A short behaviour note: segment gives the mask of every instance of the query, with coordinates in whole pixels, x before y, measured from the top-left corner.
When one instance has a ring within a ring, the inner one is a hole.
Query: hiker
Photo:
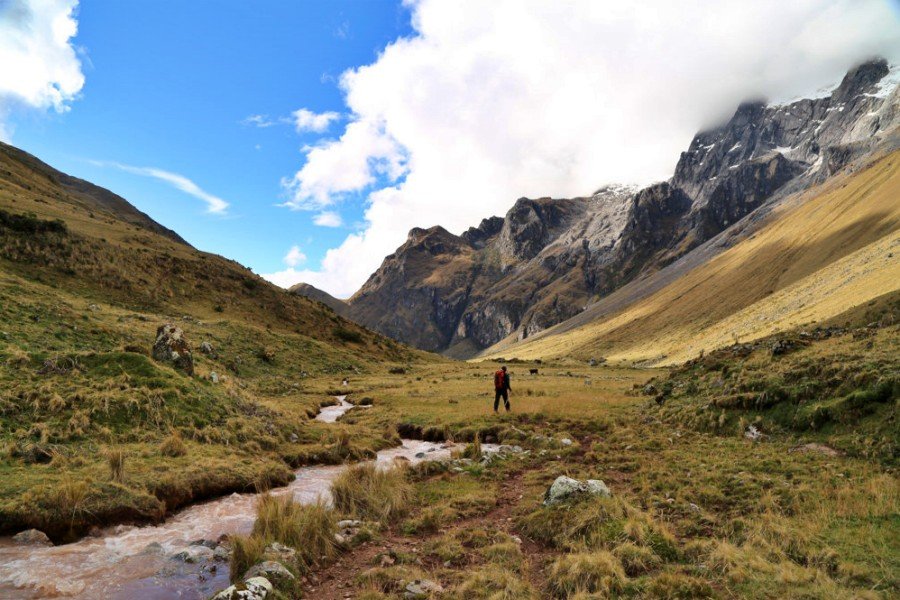
[[[495,414],[498,410],[500,398],[503,398],[505,407],[507,412],[510,410],[509,393],[511,389],[510,382],[510,377],[506,366],[502,366],[500,370],[496,371],[494,375],[495,393],[494,410]]]

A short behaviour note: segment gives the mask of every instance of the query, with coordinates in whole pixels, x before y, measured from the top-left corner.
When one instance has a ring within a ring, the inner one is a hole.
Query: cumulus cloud
[[[350,118],[339,137],[306,148],[303,166],[287,182],[289,208],[320,211],[350,198],[365,198],[365,228],[328,252],[319,270],[291,273],[340,297],[350,295],[405,238],[410,227],[440,224],[457,233],[487,216],[504,214],[518,196],[583,196],[606,182],[646,183],[667,178],[696,130],[727,118],[740,101],[749,97],[791,98],[836,81],[855,63],[877,54],[900,60],[897,18],[884,0],[758,0],[729,0],[713,3],[650,0],[639,2],[509,0],[479,1],[410,0],[414,35],[391,42],[373,63],[344,72],[340,80]]]
[[[305,108],[301,108],[291,113],[294,126],[298,133],[307,132],[314,132],[321,133],[328,129],[332,122],[340,118],[340,113],[330,111],[321,113],[316,113]]]
[[[343,225],[343,221],[340,215],[334,211],[324,211],[314,216],[314,223],[319,226],[328,227],[339,227]]]
[[[293,245],[283,259],[283,261],[287,266],[292,268],[304,263],[307,259],[307,257],[298,246]]]
[[[2,0],[0,4],[0,139],[9,139],[12,127],[7,120],[12,111],[21,107],[43,110],[52,109],[60,113],[68,110],[69,102],[77,97],[84,84],[84,78],[78,56],[71,42],[77,32],[75,13],[78,0]]]
[[[217,196],[205,191],[190,179],[180,174],[153,167],[138,167],[115,162],[91,161],[95,166],[112,167],[130,173],[160,180],[185,193],[201,200],[207,205],[207,212],[213,214],[224,215],[229,207],[229,203]]]

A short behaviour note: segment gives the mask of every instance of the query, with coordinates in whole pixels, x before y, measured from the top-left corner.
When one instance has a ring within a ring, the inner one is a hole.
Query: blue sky
[[[313,225],[314,213],[275,206],[286,201],[281,179],[291,177],[303,163],[302,147],[340,130],[340,120],[323,132],[297,132],[292,124],[278,121],[298,109],[345,113],[337,78],[348,68],[373,61],[388,42],[409,33],[409,13],[396,0],[261,3],[233,0],[215,2],[86,0],[77,9],[78,33],[73,43],[82,49],[84,88],[63,114],[16,111],[12,142],[57,168],[115,191],[199,248],[233,258],[259,272],[278,270],[289,248],[296,244],[314,265],[328,247],[337,246],[362,219],[362,202],[345,202],[339,211],[346,225],[336,228]],[[225,215],[208,214],[206,203],[160,180],[115,168],[112,163],[141,167],[151,167],[184,175],[204,191],[229,203]],[[264,128],[243,122],[250,115],[265,115],[276,124]]]
[[[440,224],[456,234],[490,216],[505,214],[518,197],[587,195],[606,183],[646,184],[669,178],[678,156],[698,130],[728,118],[746,98],[789,99],[835,85],[850,67],[877,54],[900,63],[900,0],[725,0],[701,2],[594,0],[355,0],[351,1],[225,0],[0,0],[0,136],[56,167],[115,191],[199,248],[235,259],[283,287],[303,280],[340,297],[349,297],[406,238],[409,229]]]

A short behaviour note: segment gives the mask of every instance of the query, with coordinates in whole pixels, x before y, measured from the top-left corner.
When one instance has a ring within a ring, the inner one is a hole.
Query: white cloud
[[[253,126],[261,128],[267,128],[272,126],[278,124],[278,120],[269,119],[268,115],[256,114],[247,117],[241,121],[241,124],[249,126]]]
[[[77,32],[77,22],[74,15],[78,0],[0,0],[0,139],[10,139],[12,129],[6,119],[15,108],[24,107],[42,110],[51,109],[60,112],[68,111],[68,103],[77,97],[84,84],[84,78],[76,51],[71,41]]]
[[[331,123],[341,117],[339,113],[330,111],[321,113],[316,113],[305,108],[301,108],[291,113],[294,125],[298,133],[309,132],[307,131],[321,133],[328,129]]]
[[[307,256],[302,252],[298,246],[293,245],[283,259],[283,261],[287,266],[292,268],[304,263],[307,260]]]
[[[94,165],[105,167],[113,167],[129,173],[154,178],[164,182],[187,194],[199,199],[207,204],[207,212],[222,215],[226,213],[229,203],[219,197],[205,191],[190,179],[180,174],[152,167],[138,167],[115,162],[97,161],[91,161]]]
[[[607,182],[647,183],[669,177],[679,156],[697,130],[728,117],[742,99],[764,95],[781,99],[807,93],[839,79],[851,65],[878,53],[900,60],[897,17],[883,0],[729,0],[712,3],[594,1],[555,2],[512,0],[409,0],[415,35],[390,43],[374,63],[345,72],[340,79],[350,119],[340,137],[306,149],[304,165],[286,184],[292,196],[285,204],[293,209],[322,210],[358,193],[367,195],[364,230],[328,252],[319,270],[285,273],[284,279],[299,278],[341,297],[353,293],[388,254],[403,242],[410,227],[440,224],[457,233],[487,216],[505,213],[518,196],[581,196]]]
[[[324,211],[314,216],[314,221],[315,225],[326,227],[339,227],[343,225],[343,221],[340,215],[334,211]]]

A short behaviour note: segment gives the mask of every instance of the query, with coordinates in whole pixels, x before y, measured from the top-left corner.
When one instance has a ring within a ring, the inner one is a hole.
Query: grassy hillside
[[[489,356],[514,356],[525,358],[570,356],[580,359],[602,356],[615,361],[641,361],[647,364],[676,364],[718,347],[759,338],[803,324],[822,321],[900,288],[900,202],[900,152],[879,159],[861,172],[845,175],[807,192],[773,213],[753,235],[648,297],[573,330],[563,324],[519,344],[501,344],[485,353]]]
[[[0,184],[0,532],[36,527],[59,539],[84,531],[93,524],[160,518],[166,511],[199,498],[286,482],[292,477],[291,467],[306,462],[332,462],[367,453],[396,441],[384,432],[360,428],[352,438],[338,438],[308,419],[344,377],[420,359],[424,356],[343,319],[322,304],[278,289],[234,262],[195,250],[110,193],[85,183],[77,190],[38,160],[5,147]],[[180,327],[193,347],[195,374],[190,376],[150,357],[158,326],[169,321]]]

